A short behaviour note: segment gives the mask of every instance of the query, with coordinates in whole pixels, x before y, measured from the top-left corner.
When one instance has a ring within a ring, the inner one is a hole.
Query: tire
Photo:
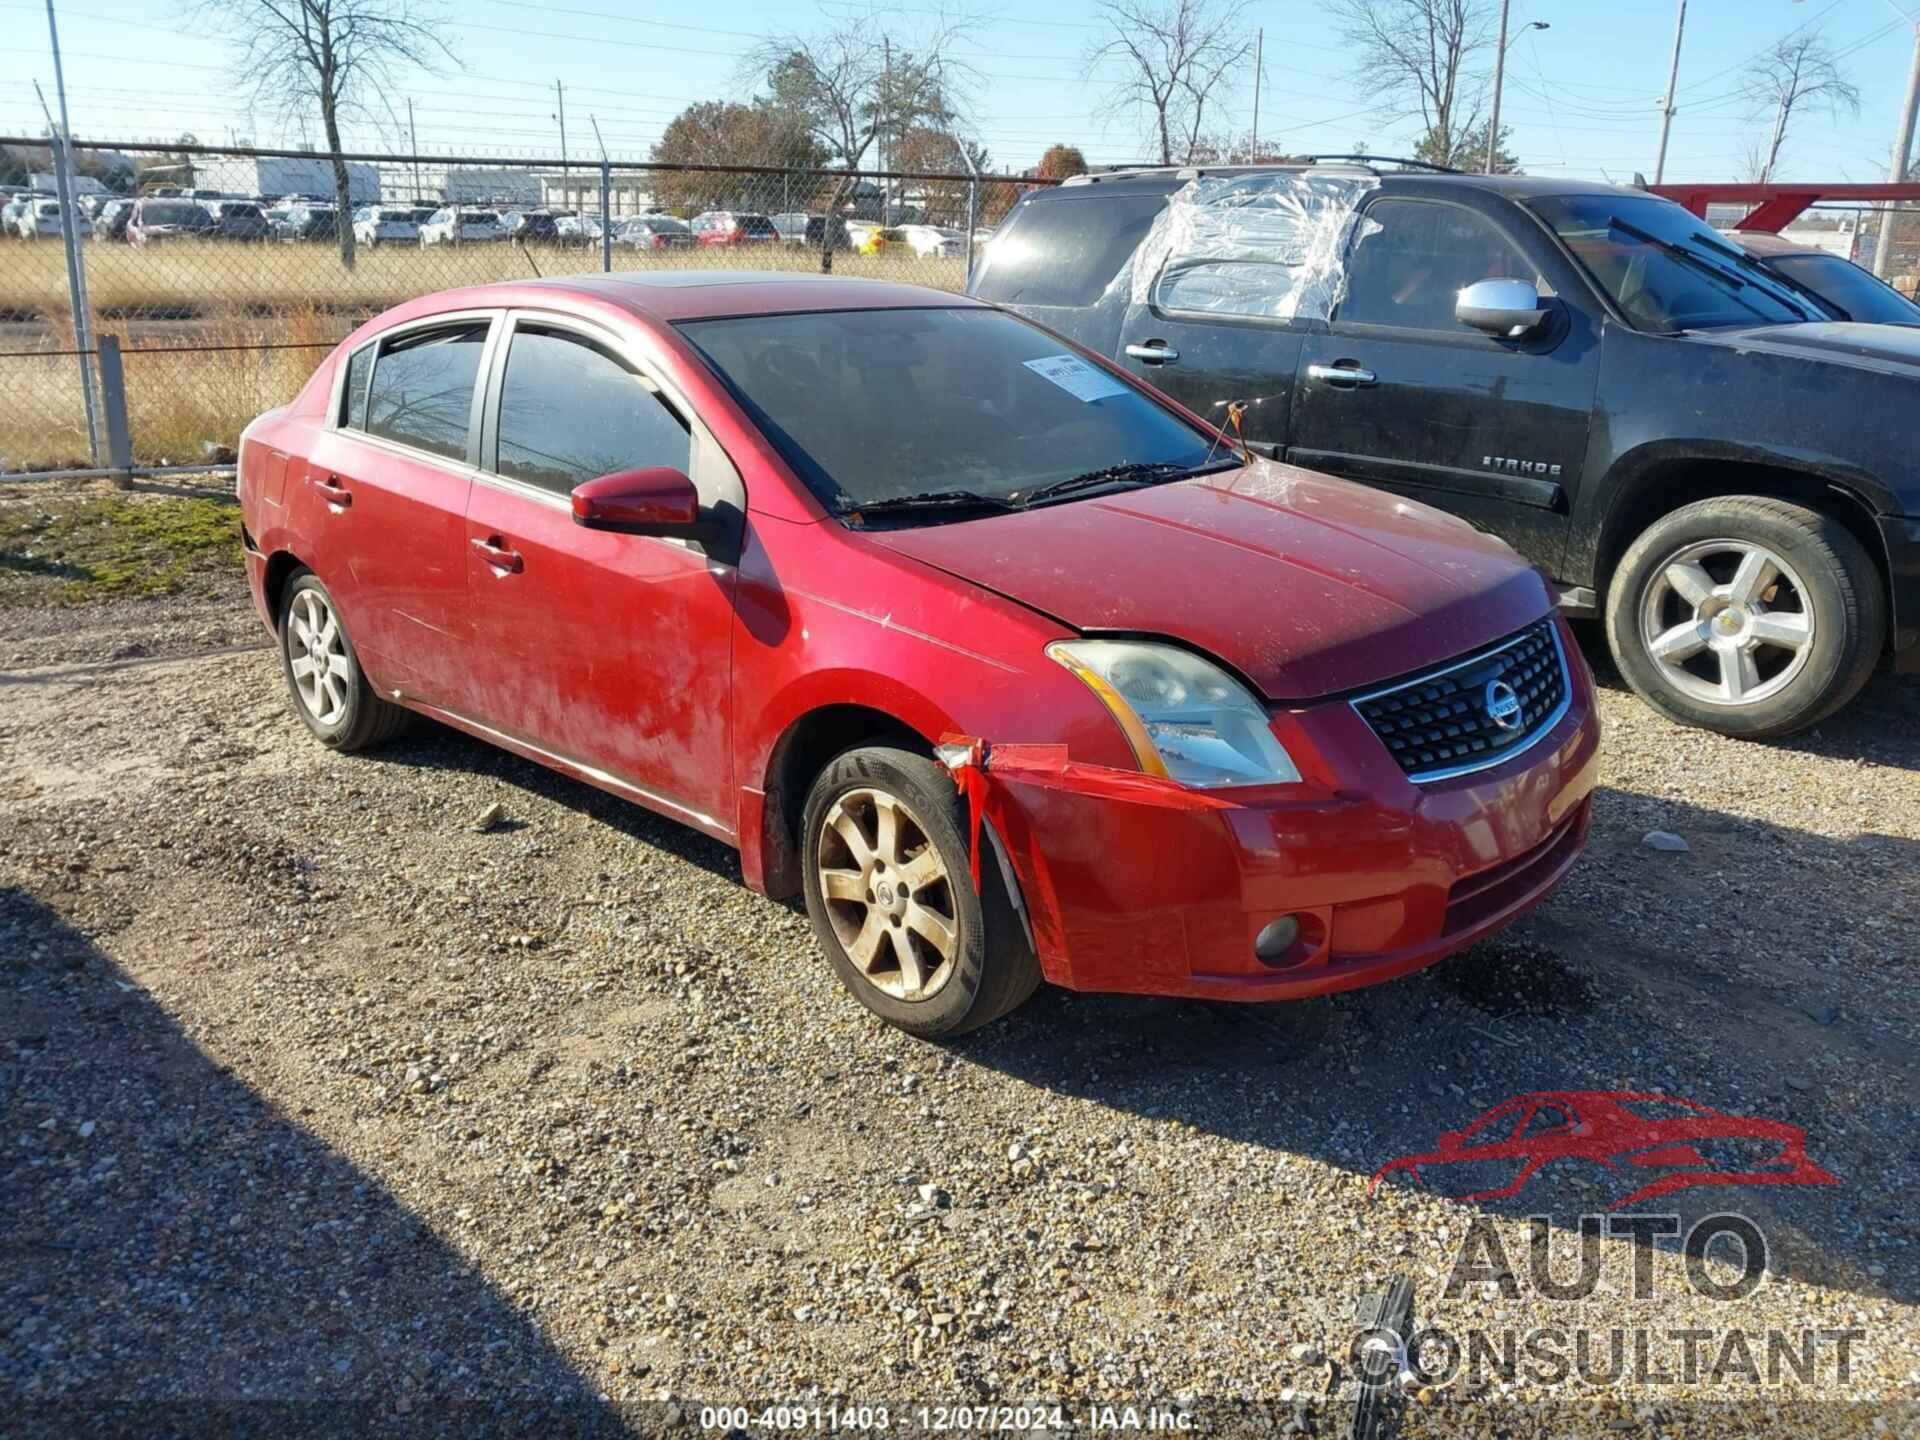
[[[367,680],[329,590],[310,570],[295,570],[283,592],[279,630],[283,672],[295,711],[320,743],[343,752],[358,751],[383,743],[404,729],[411,712],[382,698]],[[311,682],[313,656],[325,654],[331,679]],[[308,662],[297,675],[296,665]]]
[[[1014,1010],[1035,992],[1042,975],[996,865],[983,856],[981,895],[971,889],[964,806],[948,774],[932,761],[904,750],[874,745],[845,752],[831,762],[813,784],[802,811],[801,856],[807,908],[822,948],[846,989],[882,1019],[919,1038],[949,1037],[980,1027]],[[928,919],[950,925],[950,942],[944,953],[928,936],[940,928]],[[847,842],[849,823],[858,832],[867,855]],[[891,845],[880,813],[894,810]]]
[[[1605,605],[1609,646],[1626,681],[1651,706],[1676,721],[1739,738],[1772,740],[1817,724],[1852,699],[1869,678],[1884,648],[1888,623],[1886,594],[1880,574],[1862,543],[1836,519],[1805,507],[1769,497],[1727,496],[1691,503],[1658,520],[1632,543],[1614,573]]]

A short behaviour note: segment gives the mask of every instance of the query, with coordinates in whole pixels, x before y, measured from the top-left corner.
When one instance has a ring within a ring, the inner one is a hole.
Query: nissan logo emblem
[[[1524,724],[1522,705],[1514,688],[1505,681],[1496,679],[1488,683],[1485,689],[1484,698],[1488,715],[1499,728],[1509,733],[1520,732]]]

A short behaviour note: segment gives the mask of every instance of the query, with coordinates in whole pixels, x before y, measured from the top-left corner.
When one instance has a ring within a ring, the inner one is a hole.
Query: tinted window
[[[1209,439],[1109,372],[1067,351],[1062,341],[1005,312],[977,308],[846,311],[690,322],[681,327],[757,413],[764,430],[826,506],[847,514],[867,503],[920,491],[963,489],[1000,497],[1105,467],[1134,462],[1197,466],[1209,456]]]
[[[685,424],[650,387],[611,354],[575,336],[522,326],[514,331],[502,385],[497,468],[501,474],[564,494],[582,482],[619,470],[665,465],[686,472],[690,467],[690,436]]]
[[[369,345],[354,353],[349,362],[347,375],[343,387],[342,423],[350,428],[364,429],[366,422],[367,381],[376,347]]]
[[[374,368],[367,408],[366,429],[373,434],[456,459],[465,460],[474,385],[487,328],[484,322],[407,336],[383,346]]]
[[[1543,1103],[1535,1105],[1519,1134],[1518,1138],[1528,1138],[1563,1129],[1572,1124],[1571,1118],[1566,1111],[1557,1105]]]
[[[973,293],[995,302],[1037,305],[1090,306],[1125,265],[1165,205],[1165,194],[1098,195],[1098,186],[1068,198],[1049,198],[1027,203],[991,241]]]
[[[1337,318],[1341,322],[1467,333],[1454,314],[1458,290],[1485,278],[1511,278],[1538,284],[1537,271],[1489,222],[1473,212],[1457,206],[1408,200],[1381,200],[1367,208],[1349,259],[1346,297],[1338,307]]]
[[[1834,255],[1806,255],[1768,258],[1765,263],[1834,304],[1855,322],[1920,325],[1920,307],[1862,268]]]

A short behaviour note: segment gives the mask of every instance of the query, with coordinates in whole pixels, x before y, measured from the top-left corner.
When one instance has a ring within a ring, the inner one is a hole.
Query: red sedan
[[[294,709],[322,742],[349,751],[384,739],[416,711],[673,817],[739,848],[746,883],[777,897],[803,891],[824,951],[853,994],[889,1021],[920,1035],[958,1033],[1013,1009],[1044,979],[1071,988],[1270,1001],[1363,986],[1428,965],[1512,921],[1556,886],[1586,841],[1598,741],[1589,674],[1537,573],[1501,544],[1434,510],[1237,451],[1229,438],[1126,374],[1014,315],[951,293],[822,276],[643,272],[500,284],[416,299],[366,324],[329,356],[292,404],[256,419],[242,439],[238,484],[255,602],[281,647]]]

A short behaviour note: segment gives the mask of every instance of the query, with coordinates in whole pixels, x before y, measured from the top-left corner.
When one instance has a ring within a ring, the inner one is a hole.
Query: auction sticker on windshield
[[[1127,394],[1126,386],[1072,354],[1061,354],[1024,361],[1024,365],[1086,403]]]

